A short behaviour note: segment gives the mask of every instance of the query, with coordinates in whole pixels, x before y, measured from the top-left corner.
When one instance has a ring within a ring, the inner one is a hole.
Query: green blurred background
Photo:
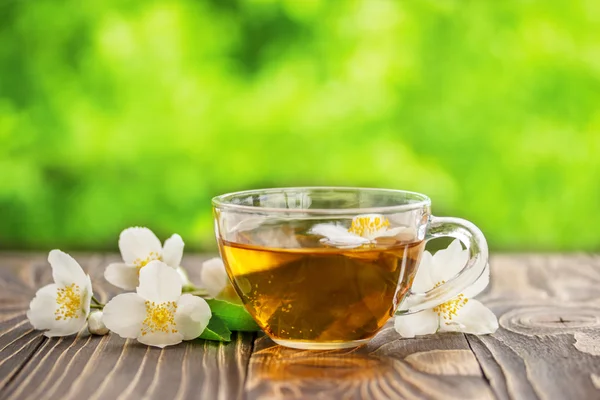
[[[183,236],[189,250],[215,250],[210,201],[217,194],[251,188],[305,185],[343,185],[399,188],[429,193],[435,214],[470,218],[484,230],[493,250],[600,250],[600,137],[600,2],[596,0],[509,1],[460,0],[268,1],[219,0],[99,1],[0,0],[0,247],[15,249],[116,249],[117,235],[128,225],[150,226],[162,240],[175,231]]]

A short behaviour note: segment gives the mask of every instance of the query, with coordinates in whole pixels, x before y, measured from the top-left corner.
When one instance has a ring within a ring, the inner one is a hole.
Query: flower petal
[[[179,267],[183,256],[184,243],[180,235],[174,233],[170,238],[166,240],[164,245],[162,254],[163,260],[166,264],[174,268]]]
[[[139,285],[138,272],[138,268],[132,265],[121,263],[111,263],[106,267],[104,274],[105,279],[110,283],[115,286],[125,290],[134,290]]]
[[[202,285],[208,292],[211,297],[216,297],[230,282],[226,272],[224,264],[221,258],[216,257],[203,262],[201,272],[201,281]]]
[[[450,331],[467,333],[480,335],[494,333],[498,328],[498,320],[494,313],[477,300],[470,299],[457,313],[451,321],[443,321],[440,325],[440,331]]]
[[[189,294],[183,294],[177,304],[177,309],[175,317],[175,321],[177,329],[183,336],[183,340],[190,340],[199,337],[206,327],[212,315],[209,305],[203,298]]]
[[[481,293],[488,285],[490,281],[490,267],[488,262],[481,276],[470,286],[466,288],[463,292],[464,296],[469,299],[474,297]]]
[[[334,224],[316,224],[307,232],[310,234],[323,236],[325,240],[325,243],[338,247],[345,247],[350,248],[357,247],[370,242],[370,240],[350,232],[343,226]]]
[[[396,237],[401,235],[403,241],[409,241],[416,237],[416,231],[409,227],[403,226],[399,226],[401,227],[397,227],[389,229],[383,229],[377,232],[373,235],[375,238],[386,237]]]
[[[164,263],[160,261],[152,261],[140,270],[139,283],[137,290],[138,295],[147,300],[159,303],[170,301],[177,301],[181,295],[182,291],[182,282],[180,276],[176,270],[168,266]]]
[[[48,260],[52,268],[53,280],[60,286],[67,286],[73,283],[75,283],[80,286],[85,285],[86,279],[86,275],[81,267],[73,257],[66,253],[56,249],[49,252]]]
[[[433,257],[433,264],[432,277],[435,282],[448,281],[460,272],[465,266],[469,258],[467,250],[463,250],[461,243],[458,239],[454,239],[447,249],[438,250]]]
[[[30,308],[27,313],[27,317],[36,330],[48,330],[43,334],[48,337],[61,336],[65,336],[77,333],[86,325],[86,318],[87,316],[83,310],[78,313],[77,318],[72,318],[56,320],[55,312],[57,309],[57,291],[59,286],[55,284],[51,284],[45,286],[39,290],[30,304]]]
[[[91,280],[90,276],[86,274],[86,279],[83,285],[82,298],[81,297],[82,305],[82,312],[86,318],[90,315],[90,308],[91,298],[93,295]]]
[[[144,344],[161,348],[168,346],[177,344],[182,342],[183,338],[182,334],[178,332],[174,333],[155,332],[151,332],[144,335],[140,334],[137,338],[138,341]]]
[[[50,284],[41,288],[37,291],[35,296],[30,303],[30,308],[27,312],[27,317],[34,328],[40,330],[51,329],[55,322],[55,317],[54,313],[57,305],[56,301],[58,285],[54,284]]]
[[[180,277],[182,284],[183,287],[192,287],[194,286],[192,282],[189,279],[187,272],[183,267],[180,266],[175,268],[176,271]]]
[[[104,306],[102,320],[108,329],[116,333],[123,338],[136,338],[140,335],[143,321],[146,317],[146,311],[145,300],[135,293],[126,293],[115,296]]]
[[[79,315],[79,318],[70,318],[66,320],[62,320],[56,321],[55,325],[43,334],[47,337],[67,336],[75,334],[82,330],[86,325],[87,321],[84,315]]]
[[[143,227],[132,227],[121,232],[119,239],[119,247],[123,260],[128,264],[134,264],[135,259],[145,259],[153,252],[161,255],[162,247],[160,241],[150,229]]]
[[[439,326],[439,319],[438,314],[429,309],[412,314],[395,316],[394,325],[395,329],[403,338],[412,338],[418,335],[424,335],[436,333]]]
[[[433,258],[432,254],[428,251],[424,251],[422,256],[413,282],[412,289],[415,292],[422,293],[427,291],[433,288],[436,282],[433,281],[431,277],[431,273],[433,266]]]

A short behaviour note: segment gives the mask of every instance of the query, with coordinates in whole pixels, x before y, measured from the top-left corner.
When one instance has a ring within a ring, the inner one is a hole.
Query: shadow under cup
[[[213,201],[217,237],[221,254],[234,287],[249,312],[264,331],[279,345],[304,349],[330,349],[352,347],[365,343],[383,327],[410,290],[425,243],[425,233],[430,213],[430,201],[426,196],[410,192],[376,189],[332,188],[289,188],[241,192],[216,197]]]

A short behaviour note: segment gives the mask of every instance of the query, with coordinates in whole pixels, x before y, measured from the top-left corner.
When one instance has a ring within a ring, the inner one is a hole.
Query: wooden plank
[[[253,355],[251,335],[237,335],[234,342],[226,345],[201,341],[189,342],[163,350],[148,347],[115,336],[91,337],[85,332],[69,338],[47,339],[31,328],[25,318],[25,311],[36,290],[51,280],[45,255],[21,255],[1,254],[0,268],[0,399],[61,398],[73,399],[86,398],[218,398],[319,398],[488,399],[592,399],[600,396],[600,258],[586,255],[539,255],[497,256],[492,259],[492,284],[482,300],[500,317],[501,330],[490,336],[448,334],[400,340],[390,324],[369,344],[356,350],[308,352],[282,348],[263,336],[255,342]],[[103,280],[103,268],[112,258],[76,255],[85,269],[89,269],[97,296],[105,300],[119,292]],[[202,256],[183,259],[193,280],[197,280]]]
[[[0,280],[0,325],[0,393],[15,376],[43,343],[45,339],[41,333],[34,330],[28,322],[25,313],[40,283],[50,277],[37,268],[45,261],[40,255],[25,256],[6,253],[1,257]]]
[[[33,331],[24,317],[24,312],[38,287],[51,282],[50,269],[45,260],[45,255],[32,258],[15,257],[15,267],[10,267],[2,257],[2,284],[12,284],[15,280],[14,276],[37,278],[28,281],[28,290],[23,292],[21,302],[14,301],[7,307],[2,306],[3,312],[18,312],[18,317],[6,320],[7,332],[0,339],[0,345],[5,342],[13,343],[4,350],[7,355],[33,338],[38,338],[30,346],[38,345],[20,357],[17,352],[12,358],[20,360],[13,367],[6,386],[0,393],[0,398],[19,399],[82,399],[117,399],[134,398],[157,399],[188,399],[195,398],[234,399],[243,397],[243,385],[253,340],[253,334],[235,334],[231,343],[223,344],[198,340],[187,342],[161,350],[140,344],[133,340],[125,340],[115,335],[100,337],[89,335],[86,330],[72,337],[48,339]],[[82,265],[91,274],[95,295],[104,301],[120,292],[105,281],[103,277],[104,268],[114,257],[75,255]],[[202,257],[189,257],[183,260],[192,281],[198,278]],[[11,331],[22,331],[19,337],[13,338]],[[22,289],[16,287],[11,293],[16,294]]]
[[[584,255],[528,255],[508,256],[496,256],[492,261],[492,288],[482,300],[498,315],[501,328],[495,335],[478,337],[467,335],[468,339],[496,396],[501,399],[600,399],[600,392],[593,377],[600,375],[600,280],[600,257]]]
[[[357,349],[334,351],[299,351],[278,346],[265,336],[255,341],[255,349],[250,360],[248,379],[246,385],[249,399],[317,398],[354,399],[476,399],[489,399],[494,397],[463,334],[445,334],[415,339],[400,339],[390,323],[367,345]]]
[[[187,342],[164,349],[160,349],[142,345],[132,340],[124,340],[115,335],[108,335],[100,338],[85,334],[74,337],[48,340],[25,367],[3,395],[15,399],[59,398],[64,399],[111,399],[124,398],[173,399],[206,398],[228,399],[241,397],[246,365],[251,343],[249,335],[235,335],[229,344],[214,343],[201,340]]]
[[[522,256],[497,256],[492,259],[492,286],[482,300],[500,317],[501,328],[496,334],[487,336],[468,336],[464,343],[461,335],[439,335],[407,340],[398,339],[392,328],[388,327],[366,346],[353,351],[323,352],[300,352],[279,347],[265,337],[257,341],[251,358],[247,387],[250,398],[322,397],[327,398],[480,398],[493,397],[501,399],[599,399],[600,352],[600,258],[593,256],[526,255]],[[473,351],[484,374],[479,374],[469,349]],[[323,368],[334,365],[338,368]]]

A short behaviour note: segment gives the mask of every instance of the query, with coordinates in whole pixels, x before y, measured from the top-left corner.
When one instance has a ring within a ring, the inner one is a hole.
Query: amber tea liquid
[[[410,288],[425,242],[408,243],[393,242],[366,248],[344,249],[323,247],[280,249],[228,242],[221,239],[220,244],[222,254],[235,287],[246,307],[265,332],[281,344],[304,341],[329,343],[368,340],[387,322]]]

